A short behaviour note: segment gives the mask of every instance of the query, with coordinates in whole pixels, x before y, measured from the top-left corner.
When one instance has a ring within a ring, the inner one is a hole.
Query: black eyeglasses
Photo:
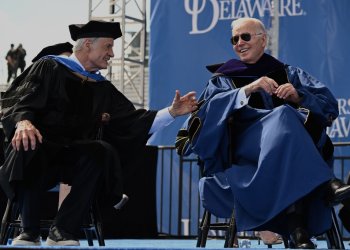
[[[242,34],[231,37],[230,40],[233,45],[236,45],[238,42],[240,37],[243,41],[246,41],[247,42],[251,40],[252,36],[262,35],[263,33],[252,34],[248,33],[242,33]]]

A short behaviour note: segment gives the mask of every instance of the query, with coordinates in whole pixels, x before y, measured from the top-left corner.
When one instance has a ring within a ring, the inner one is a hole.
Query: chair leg
[[[85,228],[84,231],[88,244],[88,246],[93,246],[93,233],[92,235],[91,229],[89,229]]]
[[[332,215],[332,225],[331,229],[326,232],[327,245],[329,249],[345,249],[345,247],[342,238],[339,228],[339,224],[338,223],[336,214],[334,209],[333,207],[331,211]]]
[[[202,217],[202,219],[198,228],[197,239],[196,247],[200,247],[203,235],[202,232],[203,225],[205,220],[205,212]]]
[[[2,245],[6,245],[7,243],[7,236],[9,228],[9,223],[10,211],[12,204],[13,203],[9,200],[8,200],[4,214],[2,218],[1,228],[0,233],[0,244]]]
[[[237,248],[240,246],[238,245],[237,230],[236,223],[234,213],[233,211],[230,219],[228,227],[226,233],[224,248]]]
[[[290,248],[289,245],[289,239],[287,237],[283,236],[282,237],[282,238],[284,245],[285,248]]]
[[[105,244],[102,228],[102,223],[97,223],[96,226],[96,235],[98,240],[99,246],[105,246]]]
[[[11,200],[8,200],[7,203],[5,211],[2,219],[0,235],[0,244],[3,245],[7,245],[9,238],[11,237],[13,238],[16,232],[17,233],[18,231],[18,226],[15,226],[13,222],[16,220],[19,215],[18,207],[16,203]]]
[[[209,211],[205,210],[203,216],[201,224],[198,231],[197,247],[205,247],[206,245],[207,238],[209,230],[210,222],[211,218],[211,214]]]
[[[8,225],[7,230],[5,234],[5,236],[3,240],[3,245],[7,245],[8,244],[10,239],[12,238],[12,240],[15,236],[16,232],[15,228],[10,225]]]
[[[94,204],[92,207],[91,213],[93,225],[94,225],[96,236],[100,247],[101,246],[105,246],[105,243],[103,234],[103,230],[102,219],[101,215],[97,201],[96,200]]]

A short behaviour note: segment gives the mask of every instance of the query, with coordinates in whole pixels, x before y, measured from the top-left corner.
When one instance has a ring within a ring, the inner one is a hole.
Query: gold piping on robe
[[[73,74],[83,80],[81,81],[83,84],[87,82],[87,81],[92,82],[97,82],[97,81],[93,79],[83,75],[77,72],[70,71],[73,73]]]

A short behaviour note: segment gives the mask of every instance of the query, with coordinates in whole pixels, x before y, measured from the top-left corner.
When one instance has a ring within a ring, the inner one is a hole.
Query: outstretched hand
[[[196,93],[193,91],[189,92],[185,95],[181,97],[179,90],[176,90],[174,99],[173,100],[172,104],[169,108],[170,113],[174,118],[178,116],[184,115],[194,111],[198,108],[198,103],[196,99]]]

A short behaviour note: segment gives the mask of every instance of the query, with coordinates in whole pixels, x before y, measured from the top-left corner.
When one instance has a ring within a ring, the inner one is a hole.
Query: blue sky
[[[20,42],[27,51],[26,61],[28,66],[31,62],[32,58],[44,47],[50,45],[61,42],[72,41],[69,34],[68,25],[74,23],[84,23],[88,21],[89,4],[89,0],[0,0],[0,32],[1,36],[0,43],[0,55],[1,59],[0,70],[0,84],[5,82],[7,75],[7,67],[5,59],[6,54],[10,47],[10,43],[14,43],[16,47]],[[107,8],[104,13],[109,13]]]

